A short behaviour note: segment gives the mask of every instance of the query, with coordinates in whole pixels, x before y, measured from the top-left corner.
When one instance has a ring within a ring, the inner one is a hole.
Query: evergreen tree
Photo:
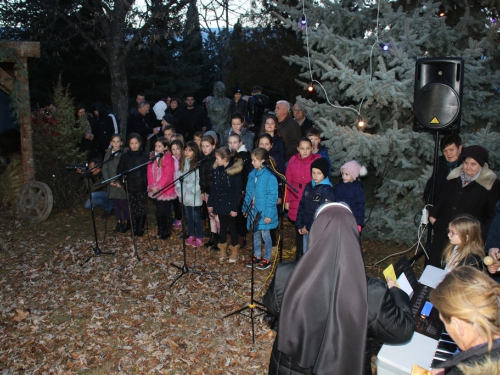
[[[332,1],[319,4],[306,1],[304,11],[301,4],[292,7],[280,0],[277,5],[281,13],[275,13],[287,26],[296,30],[306,46],[306,53],[286,57],[287,61],[302,68],[301,78],[296,82],[304,88],[312,81],[318,96],[316,100],[297,99],[306,105],[308,112],[322,130],[335,174],[344,162],[355,159],[368,166],[369,176],[365,184],[365,192],[368,196],[367,213],[374,207],[364,233],[383,239],[413,244],[417,233],[415,222],[423,207],[423,188],[432,170],[434,140],[430,134],[412,132],[415,62],[417,58],[451,56],[465,59],[465,77],[462,107],[462,135],[465,145],[481,144],[489,148],[492,167],[498,167],[498,134],[490,131],[491,126],[496,129],[500,111],[498,89],[500,75],[496,68],[500,52],[498,48],[498,23],[492,22],[498,13],[498,6],[488,8],[491,2],[481,1],[467,7],[467,1],[447,2],[368,1],[367,2],[359,1]],[[359,111],[367,125],[362,131],[356,127]],[[299,26],[304,14],[308,29]],[[389,49],[384,51],[379,44],[389,44]],[[444,8],[445,16],[438,15]],[[446,15],[447,8],[451,15],[449,19]]]

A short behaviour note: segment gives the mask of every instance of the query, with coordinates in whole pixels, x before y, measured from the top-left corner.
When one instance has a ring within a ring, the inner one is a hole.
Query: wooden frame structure
[[[17,87],[20,97],[29,98],[28,58],[40,58],[40,42],[8,41],[1,41],[0,48],[8,48],[14,50],[16,55],[16,59],[8,59],[0,62],[0,89],[8,94],[12,92],[14,88],[14,83],[17,82]],[[23,110],[19,111],[20,116],[19,121],[21,137],[21,143],[24,183],[35,181],[35,172],[33,155],[31,113],[30,101],[26,99],[26,102],[18,104],[24,106]]]

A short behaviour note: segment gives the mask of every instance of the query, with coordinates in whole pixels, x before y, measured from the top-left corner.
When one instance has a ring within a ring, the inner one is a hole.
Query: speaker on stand
[[[434,202],[435,181],[439,157],[439,134],[460,133],[462,107],[462,98],[464,74],[464,62],[463,58],[447,57],[439,57],[437,58],[425,58],[416,60],[415,75],[414,104],[413,110],[414,114],[414,123],[413,130],[419,132],[431,132],[435,139],[434,164],[432,186],[428,199],[427,204],[431,206]],[[429,223],[427,236],[426,251],[431,251],[432,235],[432,227]],[[424,251],[419,251],[410,261],[411,265],[423,255]]]

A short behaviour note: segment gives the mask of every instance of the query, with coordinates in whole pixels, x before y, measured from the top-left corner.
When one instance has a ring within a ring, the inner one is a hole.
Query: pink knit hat
[[[358,178],[358,175],[362,177],[367,175],[367,171],[366,167],[361,165],[356,161],[352,160],[344,164],[340,169],[340,170],[345,169],[350,173],[354,180]]]

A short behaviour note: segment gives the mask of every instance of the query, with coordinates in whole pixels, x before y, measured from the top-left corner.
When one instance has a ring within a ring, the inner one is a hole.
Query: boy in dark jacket
[[[321,158],[314,161],[311,166],[312,181],[307,184],[304,190],[299,206],[297,215],[296,226],[299,233],[303,235],[303,252],[307,252],[308,235],[314,220],[315,213],[318,208],[325,203],[335,201],[335,197],[332,185],[329,179],[330,169],[328,161],[324,158]]]

